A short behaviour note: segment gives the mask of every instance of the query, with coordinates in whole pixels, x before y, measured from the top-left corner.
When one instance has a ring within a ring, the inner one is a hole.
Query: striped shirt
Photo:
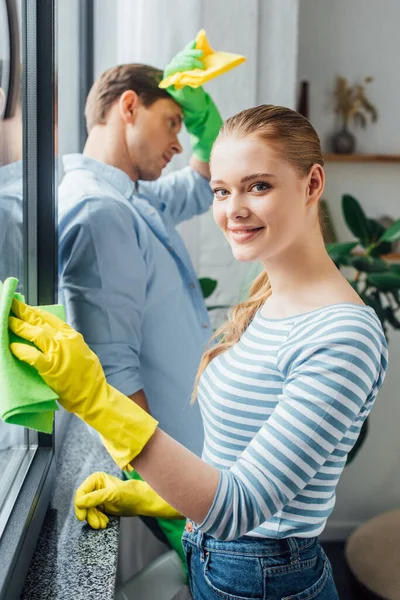
[[[205,431],[203,459],[220,470],[219,487],[208,514],[200,527],[202,531],[222,540],[232,540],[244,535],[273,538],[318,536],[322,531],[335,503],[335,490],[349,452],[357,440],[363,423],[370,411],[387,370],[387,345],[381,325],[372,307],[342,302],[298,316],[276,320],[264,318],[259,310],[237,344],[210,362],[200,379],[198,395]]]

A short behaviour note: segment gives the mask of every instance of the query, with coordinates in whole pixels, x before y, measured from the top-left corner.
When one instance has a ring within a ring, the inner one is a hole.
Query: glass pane
[[[16,277],[19,281],[17,291],[24,293],[23,201],[22,146],[23,133],[22,126],[21,81],[21,51],[20,0],[0,0],[0,280],[4,281],[7,277]],[[27,432],[21,427],[4,423],[0,418],[0,510],[4,503],[26,452],[29,442]],[[3,414],[0,397],[0,417]]]

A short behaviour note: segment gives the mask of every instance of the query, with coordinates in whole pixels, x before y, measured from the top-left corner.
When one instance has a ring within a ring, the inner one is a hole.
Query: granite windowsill
[[[73,508],[73,497],[76,489],[88,475],[96,471],[104,471],[120,477],[120,471],[103,447],[92,437],[84,423],[74,417],[70,421],[63,443],[58,452],[56,461],[57,477],[52,496],[29,569],[20,600],[87,600],[91,598],[101,598],[101,600],[112,600],[114,596],[118,554],[119,532],[119,519],[111,518],[108,527],[101,531],[95,531],[76,519]]]

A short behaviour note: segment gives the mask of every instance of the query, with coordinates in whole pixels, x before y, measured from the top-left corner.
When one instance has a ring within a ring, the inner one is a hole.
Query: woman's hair
[[[255,136],[267,142],[281,157],[295,168],[301,177],[307,176],[314,164],[324,165],[320,142],[317,133],[307,119],[295,111],[285,107],[270,105],[262,105],[257,107],[245,110],[226,120],[219,133],[218,140],[224,137],[233,136],[240,138]],[[192,398],[193,402],[197,395],[197,390],[200,377],[207,366],[216,356],[224,352],[237,343],[253,319],[257,311],[261,307],[272,292],[268,276],[265,270],[256,278],[251,286],[248,299],[233,308],[228,319],[214,334],[201,360],[196,377]],[[320,224],[322,228],[322,218],[320,209]]]

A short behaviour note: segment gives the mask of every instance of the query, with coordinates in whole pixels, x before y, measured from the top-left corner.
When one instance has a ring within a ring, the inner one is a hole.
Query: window
[[[24,215],[23,204],[24,200],[23,187],[23,132],[21,92],[21,37],[20,2],[1,1],[0,8],[0,180],[0,280],[4,281],[8,277],[13,276],[19,279],[18,291],[24,294],[24,232],[23,221]],[[11,491],[20,471],[27,468],[27,455],[31,455],[30,448],[37,444],[37,435],[31,435],[20,427],[8,424],[0,420],[0,536],[13,503]]]
[[[13,275],[19,279],[18,291],[24,295],[29,303],[35,305],[55,303],[57,294],[56,225],[55,86],[55,7],[53,1],[29,0],[0,0],[0,281]],[[0,600],[18,598],[49,500],[54,478],[54,435],[49,436],[7,424],[0,421]]]

